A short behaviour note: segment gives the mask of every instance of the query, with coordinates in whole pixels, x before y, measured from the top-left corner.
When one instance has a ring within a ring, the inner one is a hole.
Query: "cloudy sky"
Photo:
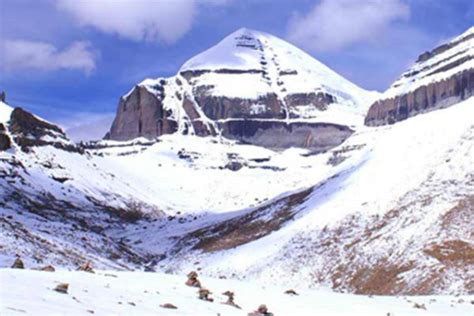
[[[469,0],[188,0],[0,0],[0,90],[7,91],[7,101],[13,105],[20,105],[70,130],[74,137],[79,138],[101,134],[107,130],[115,112],[119,97],[144,78],[173,75],[186,60],[209,47],[238,28],[245,27],[267,32],[287,40],[303,49],[342,75],[364,88],[382,91],[423,52],[461,33],[474,24],[474,2]]]

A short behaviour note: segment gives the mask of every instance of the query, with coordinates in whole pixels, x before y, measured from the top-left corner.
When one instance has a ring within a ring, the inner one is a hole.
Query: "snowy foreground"
[[[197,299],[197,289],[184,285],[186,277],[182,275],[168,275],[163,273],[99,271],[95,274],[85,272],[67,271],[46,272],[27,270],[0,269],[0,315],[91,315],[245,315],[254,310],[261,304],[266,304],[273,315],[365,315],[404,315],[473,315],[474,307],[472,303],[474,296],[458,296],[376,297],[334,293],[324,289],[299,291],[296,287],[297,296],[285,294],[286,288],[270,286],[246,282],[205,278],[201,279],[203,286],[211,290],[215,302],[208,302]],[[223,304],[226,298],[220,294],[228,290],[235,292],[235,301],[242,309]],[[53,290],[58,284],[64,282],[69,284],[68,294],[59,293]],[[159,306],[170,302],[178,308],[173,311]]]

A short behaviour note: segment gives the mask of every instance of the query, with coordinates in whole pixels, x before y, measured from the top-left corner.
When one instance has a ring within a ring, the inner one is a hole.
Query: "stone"
[[[241,309],[241,307],[235,303],[234,298],[235,295],[234,294],[232,291],[226,291],[221,295],[227,296],[227,301],[223,302],[223,304],[229,305],[235,307],[239,309]]]
[[[199,280],[198,281],[198,276],[197,272],[193,271],[192,270],[189,274],[188,272],[187,278],[188,278],[185,284],[188,286],[195,287],[201,288],[201,284]]]
[[[68,294],[69,284],[67,283],[61,283],[57,285],[54,289],[54,291],[65,294]]]
[[[168,309],[178,309],[178,307],[170,303],[164,303],[166,304],[161,304],[160,307]]]
[[[287,290],[283,293],[286,294],[296,296],[299,294],[295,291],[296,290],[290,289],[288,290]]]
[[[11,147],[11,141],[8,135],[0,131],[0,151],[4,151],[10,149]]]
[[[89,262],[85,262],[85,263],[78,267],[77,271],[82,271],[91,273],[95,273],[95,271],[93,269],[91,262],[87,261]]]
[[[248,316],[273,316],[274,314],[268,311],[267,305],[263,304],[259,306],[257,310],[253,312],[248,314]]]
[[[51,265],[46,265],[48,266],[45,266],[41,268],[40,267],[40,271],[51,272],[55,272],[55,268]]]
[[[209,296],[213,293],[211,291],[205,288],[200,288],[198,291],[198,297],[199,299],[211,302],[215,301]]]
[[[23,262],[20,258],[16,258],[12,266],[11,267],[11,268],[16,269],[24,269],[25,267]]]

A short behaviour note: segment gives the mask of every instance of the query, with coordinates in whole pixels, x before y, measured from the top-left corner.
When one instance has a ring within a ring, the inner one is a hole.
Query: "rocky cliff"
[[[423,53],[412,67],[406,72],[371,106],[365,119],[365,124],[371,126],[390,124],[404,120],[415,115],[436,109],[450,106],[474,95],[474,26],[467,31],[446,44],[440,46],[431,51]]]
[[[164,134],[178,133],[202,136],[219,135],[232,139],[273,148],[304,147],[316,150],[323,150],[342,143],[352,132],[353,127],[362,123],[366,105],[373,99],[374,93],[368,92],[354,85],[299,49],[271,35],[247,29],[239,29],[213,47],[187,61],[181,68],[176,76],[170,78],[148,79],[137,85],[126,95],[121,98],[116,117],[107,138],[115,140],[127,140],[139,137],[154,138]]]

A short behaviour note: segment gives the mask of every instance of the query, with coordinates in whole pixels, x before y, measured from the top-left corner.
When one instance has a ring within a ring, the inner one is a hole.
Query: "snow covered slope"
[[[202,282],[213,294],[214,302],[198,300],[197,289],[184,285],[185,275],[169,275],[158,273],[99,271],[95,274],[66,271],[48,272],[2,269],[0,273],[0,315],[88,315],[92,314],[103,315],[245,315],[257,309],[260,304],[265,304],[274,315],[304,315],[347,316],[356,314],[365,316],[394,315],[415,316],[434,315],[472,315],[472,296],[459,296],[374,297],[339,294],[323,290],[301,290],[296,288],[297,295],[283,294],[289,288],[269,286],[265,284],[203,278]],[[235,302],[240,308],[224,304],[228,298],[221,294],[229,290],[235,292]],[[69,284],[68,294],[60,293],[53,290],[60,282]],[[160,306],[168,303],[174,305],[177,309],[167,309]]]
[[[0,101],[0,123],[4,123],[8,121],[10,117],[10,115],[13,110],[12,108],[5,103]]]
[[[322,284],[340,291],[384,294],[473,293],[473,267],[474,147],[474,98],[452,107],[416,117],[396,125],[373,128],[361,128],[340,146],[316,155],[305,149],[293,149],[277,152],[251,145],[244,145],[219,137],[195,137],[173,134],[154,142],[143,139],[127,142],[105,141],[74,149],[41,142],[24,150],[16,144],[10,150],[0,152],[0,223],[0,264],[7,267],[16,253],[29,265],[52,263],[65,267],[73,267],[88,259],[99,267],[122,269],[150,269],[179,273],[195,269],[206,275],[252,280],[288,286],[313,287]]]
[[[179,271],[200,267],[207,273],[214,275],[234,275],[239,277],[293,285],[322,283],[343,291],[392,294],[398,293],[455,292],[474,292],[474,244],[473,240],[474,188],[474,99],[471,98],[453,107],[424,115],[390,127],[362,130],[332,152],[330,160],[341,162],[324,176],[312,180],[317,184],[310,189],[284,195],[268,203],[191,233],[176,244],[176,253],[159,263],[164,267]],[[447,122],[451,123],[449,129],[438,129]],[[146,235],[149,245],[153,244],[152,236]]]
[[[109,139],[127,140],[142,136],[151,139],[164,134],[180,133],[203,136],[218,135],[270,148],[300,147],[324,150],[338,145],[350,135],[355,127],[361,125],[368,107],[379,94],[361,89],[296,47],[269,34],[243,28],[229,35],[216,45],[186,62],[176,76],[169,78],[145,79],[121,99],[115,120],[110,131]]]
[[[472,27],[461,35],[429,52],[423,53],[412,67],[402,74],[398,80],[394,82],[390,88],[381,95],[379,100],[372,105],[365,120],[366,125],[375,125],[390,124],[424,112],[430,111],[434,109],[446,107],[457,103],[474,95],[474,27]]]
[[[345,105],[351,110],[361,113],[366,111],[371,94],[345,79],[312,57],[296,47],[270,34],[244,28],[241,28],[228,36],[216,45],[186,62],[180,69],[180,73],[193,72],[200,73],[199,77],[194,80],[198,86],[210,85],[214,87],[209,93],[215,95],[239,98],[246,98],[256,99],[269,93],[276,92],[284,99],[288,95],[299,93],[319,92],[331,95],[335,98],[338,105]],[[289,109],[287,114],[305,118],[314,117],[323,121],[341,123],[331,110],[318,113],[308,105],[303,109],[297,106],[293,109]],[[228,80],[229,84],[223,84],[221,80]],[[247,74],[244,76],[237,76],[232,74]],[[304,103],[298,106],[304,107]],[[302,113],[296,113],[297,109]]]

